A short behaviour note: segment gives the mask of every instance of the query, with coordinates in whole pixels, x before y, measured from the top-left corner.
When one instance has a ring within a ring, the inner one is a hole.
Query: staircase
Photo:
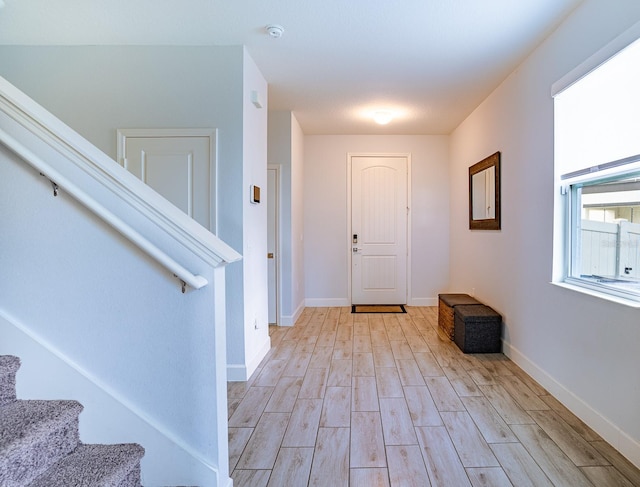
[[[54,400],[20,400],[16,398],[15,376],[20,366],[19,358],[12,356],[0,356],[0,487],[141,487],[140,462],[145,450],[136,444],[100,445],[82,444],[79,439],[79,415],[84,407],[76,401]]]

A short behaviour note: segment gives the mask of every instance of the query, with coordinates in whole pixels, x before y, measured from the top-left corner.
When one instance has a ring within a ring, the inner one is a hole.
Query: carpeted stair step
[[[2,355],[0,358],[0,406],[2,406],[16,400],[16,373],[20,366],[20,360],[18,357],[7,355]]]
[[[138,444],[97,445],[82,444],[74,452],[60,460],[47,471],[33,481],[28,487],[140,487],[140,461],[144,454],[144,449]]]
[[[17,400],[0,407],[0,484],[4,487],[21,487],[27,485],[56,462],[76,449],[79,443],[78,417],[83,408],[81,404],[76,401]]]
[[[102,445],[86,445],[79,442],[78,417],[84,407],[76,401],[16,400],[16,374],[20,366],[20,358],[12,356],[0,356],[0,487],[141,487],[140,461],[144,454],[144,449],[136,444]]]

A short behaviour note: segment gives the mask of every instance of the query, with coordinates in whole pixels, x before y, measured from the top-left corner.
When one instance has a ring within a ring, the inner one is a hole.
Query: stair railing
[[[6,132],[0,128],[0,141],[15,154],[37,170],[53,184],[54,197],[58,194],[59,188],[61,188],[128,239],[138,247],[175,275],[182,282],[182,292],[186,292],[186,284],[195,289],[200,289],[208,284],[208,280],[200,275],[195,275],[185,268],[115,215],[101,205],[67,179],[38,156]]]

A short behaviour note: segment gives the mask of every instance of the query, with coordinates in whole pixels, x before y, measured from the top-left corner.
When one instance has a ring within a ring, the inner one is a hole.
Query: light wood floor
[[[640,472],[503,354],[465,355],[450,341],[441,339],[437,332],[437,308],[410,307],[407,314],[351,314],[348,308],[307,308],[293,328],[272,328],[272,349],[248,382],[228,384],[230,469],[236,487],[271,486],[403,486],[517,486],[640,486]]]

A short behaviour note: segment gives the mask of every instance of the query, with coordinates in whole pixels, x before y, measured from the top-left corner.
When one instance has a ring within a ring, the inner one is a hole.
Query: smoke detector
[[[274,24],[270,24],[265,27],[266,30],[269,35],[274,38],[279,38],[283,35],[284,31],[284,28],[280,25]]]

